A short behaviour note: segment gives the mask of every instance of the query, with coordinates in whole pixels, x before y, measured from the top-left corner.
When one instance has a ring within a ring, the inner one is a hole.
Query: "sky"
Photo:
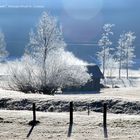
[[[61,5],[62,5],[67,8],[71,9],[72,7],[72,9],[76,8],[77,10],[77,8],[81,9],[92,8],[92,9],[96,7],[97,6],[102,5],[101,8],[102,6],[113,8],[120,8],[138,6],[140,3],[140,1],[138,0],[0,0],[0,5],[32,5],[32,4],[37,6],[40,5],[46,6],[50,5],[55,8],[60,6]]]
[[[139,28],[140,22],[140,18],[138,18],[140,11],[140,0],[0,0],[0,6],[32,6],[36,7],[41,6],[46,8],[33,10],[33,9],[29,10],[25,9],[26,10],[20,9],[17,10],[13,9],[5,9],[7,10],[0,9],[0,27],[5,34],[7,41],[9,41],[8,46],[11,56],[16,54],[21,55],[24,47],[27,43],[29,30],[36,25],[41,14],[44,10],[48,11],[58,19],[62,26],[63,30],[64,37],[67,43],[71,44],[71,50],[76,52],[76,55],[80,55],[84,56],[86,54],[93,53],[91,46],[84,46],[80,45],[80,52],[78,52],[79,48],[78,46],[72,45],[77,43],[82,44],[84,43],[89,44],[96,44],[100,38],[102,33],[102,26],[106,23],[111,23],[116,25],[113,29],[114,35],[112,39],[114,42],[114,46],[116,45],[120,34],[124,31],[134,31],[137,37],[135,42],[137,55],[138,57],[139,48],[140,40],[139,42],[140,33]],[[23,33],[16,35],[16,32],[20,31],[21,29]],[[18,50],[19,45],[22,49]],[[13,48],[10,48],[12,43]],[[13,35],[14,32],[14,37]]]

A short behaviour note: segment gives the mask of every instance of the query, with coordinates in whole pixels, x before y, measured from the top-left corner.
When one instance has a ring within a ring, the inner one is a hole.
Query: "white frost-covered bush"
[[[13,90],[17,90],[25,92],[36,92],[37,90],[40,86],[40,82],[38,77],[39,73],[39,69],[32,60],[28,57],[25,57],[20,60],[16,60],[12,62],[9,62],[8,67],[9,67],[8,71],[9,77],[9,87],[13,89]]]
[[[87,72],[86,63],[85,63],[77,58],[71,53],[62,49],[61,49],[56,52],[54,51],[49,54],[46,63],[47,77],[47,81],[48,85],[52,85],[57,87],[59,84],[59,87],[79,86],[83,85],[90,79],[90,75]]]
[[[89,79],[90,81],[90,76],[87,72],[86,63],[82,61],[75,57],[72,53],[65,51],[62,49],[56,51],[52,51],[47,57],[46,62],[46,79],[44,76],[42,68],[29,56],[24,56],[21,60],[17,60],[9,64],[10,77],[9,78],[9,85],[12,89],[17,90],[19,90],[25,92],[37,92],[47,94],[52,94],[59,88],[64,88],[73,86],[74,87],[78,87],[85,84]],[[44,84],[44,80],[46,84],[45,86]]]

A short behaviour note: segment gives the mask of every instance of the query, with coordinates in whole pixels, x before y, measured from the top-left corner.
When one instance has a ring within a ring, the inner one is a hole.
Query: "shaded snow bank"
[[[4,90],[0,90],[0,105],[1,109],[18,110],[31,110],[32,108],[32,103],[35,102],[36,104],[37,111],[42,111],[49,112],[47,111],[54,112],[68,112],[69,110],[69,102],[72,101],[74,102],[74,111],[85,111],[87,110],[87,106],[90,105],[90,109],[91,111],[102,112],[103,107],[103,103],[106,102],[108,105],[108,112],[113,113],[137,114],[140,114],[140,94],[139,96],[140,89],[130,88],[132,89],[115,89],[111,91],[111,89],[106,90],[99,94],[75,94],[65,95],[67,94],[51,96],[39,94],[25,94],[21,92],[9,91]]]
[[[16,100],[9,98],[2,98],[1,100],[0,98],[0,103],[1,109],[16,110],[32,110],[32,103],[34,102],[36,103],[36,107],[37,111],[53,112],[68,112],[69,110],[69,101],[57,100],[36,100],[26,99]],[[74,111],[86,111],[88,107],[88,103],[90,106],[90,110],[93,111],[98,112],[102,112],[103,108],[103,104],[105,101],[108,105],[108,112],[112,113],[116,113],[135,114],[140,114],[140,102],[137,101],[137,102],[132,101],[132,102],[125,101],[112,99],[108,99],[106,100],[100,100],[82,101],[74,101]]]

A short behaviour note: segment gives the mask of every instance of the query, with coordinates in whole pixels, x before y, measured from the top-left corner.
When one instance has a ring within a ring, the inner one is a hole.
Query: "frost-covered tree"
[[[55,91],[59,88],[64,88],[73,86],[74,87],[78,87],[84,85],[89,79],[90,81],[90,76],[87,72],[87,69],[84,62],[75,57],[73,54],[65,50],[66,46],[62,35],[62,31],[58,26],[57,20],[53,17],[48,14],[49,13],[44,12],[41,17],[37,26],[36,32],[32,31],[31,30],[30,36],[30,40],[28,45],[25,50],[25,53],[21,60],[16,62],[12,65],[11,74],[10,78],[12,79],[12,88],[22,91],[27,92],[37,92],[47,94],[54,94]]]
[[[66,45],[64,41],[62,33],[62,29],[60,27],[59,29],[58,23],[55,17],[54,17],[50,15],[46,12],[43,12],[43,13],[40,19],[38,25],[37,23],[36,31],[31,30],[30,34],[30,38],[27,50],[26,50],[28,54],[29,52],[31,57],[31,54],[33,58],[36,59],[40,59],[41,63],[43,63],[44,66],[45,64],[46,58],[49,52],[53,50],[59,49],[61,46],[61,48],[65,48]],[[41,57],[40,55],[41,53]]]
[[[50,15],[46,12],[43,12],[43,13],[40,19],[35,32],[32,30],[30,33],[30,40],[28,46],[27,50],[26,48],[26,53],[28,53],[35,59],[36,59],[39,64],[42,65],[42,68],[44,72],[44,77],[46,77],[46,69],[45,67],[46,63],[46,59],[49,52],[53,50],[59,49],[61,46],[61,48],[65,48],[66,45],[63,39],[62,32],[62,31],[59,27],[56,18]]]
[[[118,62],[119,64],[119,78],[121,78],[121,71],[122,67],[126,68],[126,76],[128,79],[129,75],[129,67],[132,66],[133,62],[134,64],[133,59],[135,56],[134,52],[135,48],[133,45],[133,43],[136,37],[134,34],[135,33],[130,31],[125,33],[124,33],[121,35],[120,36],[118,43],[119,44],[117,48],[117,54],[116,52]]]
[[[119,40],[118,39],[118,44],[116,54],[118,64],[119,74],[119,78],[121,78],[121,72],[123,64],[125,57],[124,53],[125,47],[126,42],[125,44],[126,40],[126,36],[124,32],[122,35],[121,33]]]
[[[105,75],[105,71],[107,67],[107,61],[110,56],[110,54],[112,50],[112,48],[110,46],[112,43],[109,38],[110,35],[113,35],[113,32],[111,30],[114,25],[115,24],[105,24],[103,27],[103,31],[104,31],[101,38],[98,43],[98,45],[99,45],[101,49],[97,54],[97,56],[100,62],[101,62],[103,73],[103,75]]]
[[[134,52],[135,48],[133,44],[134,41],[136,37],[134,34],[135,33],[130,31],[125,34],[126,38],[125,46],[124,51],[124,57],[125,55],[124,59],[125,57],[124,61],[124,65],[126,69],[127,78],[128,80],[129,74],[128,72],[130,65],[131,67],[134,62],[133,59],[135,56]]]
[[[117,67],[117,62],[114,56],[114,53],[111,54],[110,53],[106,63],[107,71],[106,69],[107,73],[106,71],[107,75],[108,76],[111,78],[113,75],[115,71],[114,71]]]
[[[8,52],[6,50],[6,44],[4,34],[3,35],[2,31],[0,31],[0,61],[4,60],[8,55]]]

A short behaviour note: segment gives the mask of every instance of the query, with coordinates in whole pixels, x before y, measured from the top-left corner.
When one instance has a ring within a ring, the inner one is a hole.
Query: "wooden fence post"
[[[70,102],[70,125],[74,124],[73,123],[73,102]]]
[[[105,102],[103,105],[103,124],[104,128],[107,127],[107,104]]]
[[[104,138],[108,138],[107,127],[107,104],[105,102],[103,105],[103,124],[104,134]]]
[[[32,120],[27,124],[34,126],[38,124],[39,123],[41,122],[39,121],[37,121],[36,118],[36,106],[34,102],[32,105],[33,116],[33,120]]]
[[[90,105],[88,103],[88,116],[90,113]]]
[[[36,107],[34,102],[33,104],[33,109],[32,107],[33,111],[33,122],[36,123]]]

